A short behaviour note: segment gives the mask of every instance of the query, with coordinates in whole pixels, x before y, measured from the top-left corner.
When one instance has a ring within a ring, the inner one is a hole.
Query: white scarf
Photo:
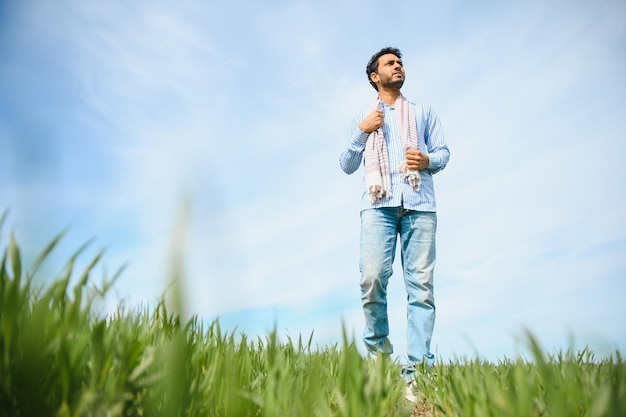
[[[364,153],[366,187],[374,203],[384,198],[392,197],[391,176],[388,152],[382,129],[382,127],[371,133],[367,141]],[[419,144],[414,107],[401,93],[394,104],[399,115],[398,124],[400,135],[405,149],[419,149]],[[418,192],[421,180],[419,170],[409,170],[405,161],[399,168],[411,185],[414,191]],[[382,110],[382,102],[378,96],[370,106],[369,113],[375,109]]]

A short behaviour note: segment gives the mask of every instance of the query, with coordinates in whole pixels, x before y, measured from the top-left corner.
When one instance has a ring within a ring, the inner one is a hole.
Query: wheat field
[[[504,358],[496,363],[470,358],[458,358],[453,361],[438,360],[431,369],[421,368],[416,381],[419,404],[408,403],[404,398],[404,384],[399,377],[400,366],[387,357],[373,360],[362,357],[354,343],[345,333],[341,343],[321,348],[312,347],[313,336],[281,339],[274,330],[264,337],[251,337],[233,332],[223,332],[217,320],[206,323],[194,317],[186,321],[163,298],[153,307],[144,306],[129,310],[120,306],[115,313],[104,316],[94,307],[119,277],[120,272],[94,286],[91,274],[103,255],[98,253],[80,272],[75,267],[84,247],[67,256],[67,264],[59,276],[45,278],[46,286],[34,287],[33,280],[40,266],[62,238],[62,234],[51,240],[31,266],[23,267],[19,246],[12,232],[3,250],[0,273],[0,416],[22,417],[125,416],[311,416],[374,417],[407,416],[519,417],[626,416],[626,367],[619,352],[599,358],[589,349],[545,353],[531,333],[526,334],[532,360]]]

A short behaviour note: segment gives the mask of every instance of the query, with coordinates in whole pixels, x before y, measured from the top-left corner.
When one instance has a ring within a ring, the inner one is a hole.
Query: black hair
[[[388,54],[393,54],[399,58],[403,57],[399,49],[391,47],[387,47],[382,49],[373,55],[370,59],[367,65],[366,70],[366,74],[371,85],[378,91],[376,84],[371,80],[370,75],[373,73],[378,73],[378,61],[381,56]]]

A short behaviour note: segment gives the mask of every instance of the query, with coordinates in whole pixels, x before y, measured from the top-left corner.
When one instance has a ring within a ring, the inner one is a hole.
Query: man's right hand
[[[365,133],[370,133],[380,128],[384,123],[384,113],[380,110],[373,110],[359,125],[359,129]]]

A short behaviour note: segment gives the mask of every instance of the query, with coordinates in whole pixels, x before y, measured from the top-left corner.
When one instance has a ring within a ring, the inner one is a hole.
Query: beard
[[[381,79],[381,84],[383,88],[399,89],[403,86],[404,82],[404,76],[398,79],[394,79],[393,76],[392,77]]]

